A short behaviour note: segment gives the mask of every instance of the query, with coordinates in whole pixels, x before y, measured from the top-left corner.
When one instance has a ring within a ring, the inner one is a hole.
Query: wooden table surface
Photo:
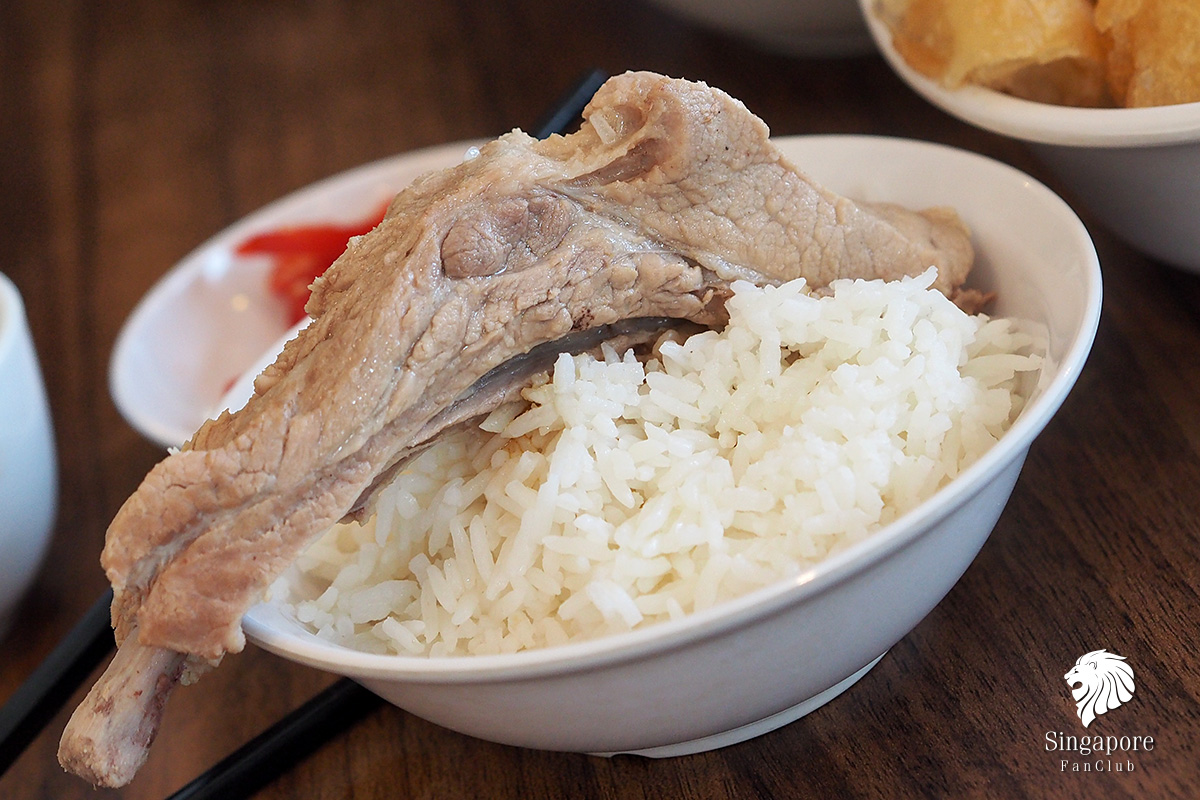
[[[742,99],[779,134],[868,133],[928,139],[974,150],[1016,165],[1049,184],[1074,204],[1094,235],[1106,278],[1103,319],[1088,365],[1065,406],[1034,445],[1010,503],[976,562],[941,604],[849,692],[817,712],[766,736],[718,751],[668,760],[532,752],[470,739],[386,706],[261,790],[258,798],[405,798],[1200,797],[1200,601],[1200,280],[1156,263],[1114,239],[1019,144],[966,126],[931,108],[903,86],[876,55],[825,61],[784,57],[688,24],[642,2],[560,3],[525,0],[408,3],[367,0],[298,3],[143,0],[117,4],[12,0],[0,4],[0,267],[23,291],[52,406],[60,461],[61,505],[50,557],[0,649],[0,700],[9,696],[106,586],[97,562],[107,522],[162,452],[123,421],[109,396],[106,373],[115,338],[137,300],[185,253],[235,220],[293,189],[362,163],[422,146],[528,128],[583,70],[641,68],[707,81]],[[62,711],[0,780],[2,798],[156,798],[166,796],[328,684],[331,678],[250,647],[199,683],[176,694],[148,763],[127,789],[97,792],[59,768],[54,753],[68,710]],[[1062,676],[1079,655],[1102,647],[1126,657],[1138,677],[1133,700],[1084,732]],[[1153,735],[1153,751],[1114,756],[1085,774],[1063,769],[1045,734]]]

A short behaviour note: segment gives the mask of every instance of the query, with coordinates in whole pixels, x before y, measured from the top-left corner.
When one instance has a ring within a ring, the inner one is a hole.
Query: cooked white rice
[[[528,407],[500,409],[479,430],[448,438],[423,454],[380,497],[375,518],[365,525],[337,525],[296,564],[313,593],[305,597],[277,597],[319,636],[365,651],[439,655],[511,652],[602,636],[689,614],[799,572],[869,535],[926,499],[982,454],[1001,436],[1023,405],[1022,390],[1040,363],[1029,338],[1007,320],[967,315],[933,289],[933,271],[897,282],[839,281],[826,296],[810,296],[800,280],[774,289],[735,284],[728,328],[659,344],[656,358],[644,364],[630,355],[560,356],[551,374],[525,393]],[[286,578],[274,590],[287,593]]]

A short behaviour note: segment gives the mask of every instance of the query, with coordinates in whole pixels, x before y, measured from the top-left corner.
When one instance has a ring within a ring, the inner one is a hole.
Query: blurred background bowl
[[[951,90],[912,69],[894,49],[889,28],[871,11],[875,0],[859,0],[874,42],[897,74],[916,92],[941,109],[969,124],[1025,142],[1032,152],[1059,177],[1077,202],[1123,240],[1155,258],[1191,272],[1200,272],[1200,103],[1141,108],[1078,108],[1033,102],[974,85]]]
[[[34,581],[46,558],[58,509],[58,465],[53,421],[40,365],[25,310],[24,300],[16,285],[4,273],[0,273],[0,640],[4,637],[20,601]]]
[[[890,200],[916,208],[947,204],[957,209],[973,232],[978,257],[970,285],[997,292],[994,314],[1022,318],[1046,334],[1047,359],[1030,402],[1001,441],[927,502],[884,529],[800,575],[684,618],[597,640],[507,655],[425,658],[366,654],[317,639],[281,608],[264,602],[252,609],[243,622],[249,640],[288,659],[353,678],[395,705],[443,726],[492,741],[535,748],[596,753],[635,752],[655,757],[707,750],[761,734],[812,711],[854,683],[941,601],[981,549],[1007,502],[1032,442],[1053,416],[1078,377],[1091,346],[1099,316],[1102,283],[1095,251],[1083,224],[1058,196],[1020,171],[978,155],[936,144],[876,137],[816,136],[777,139],[785,154],[826,187],[866,201]]]
[[[861,13],[854,0],[689,0],[650,0],[655,4],[706,27],[735,35],[754,42],[769,50],[788,55],[816,57],[837,57],[863,54],[871,51],[872,43]]]

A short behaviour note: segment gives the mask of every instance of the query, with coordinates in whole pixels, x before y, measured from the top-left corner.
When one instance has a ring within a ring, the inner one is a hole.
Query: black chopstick
[[[250,796],[317,749],[325,742],[355,724],[383,702],[379,697],[349,679],[340,679],[328,688],[170,796],[168,800],[233,800]]]
[[[602,70],[594,69],[581,76],[557,101],[532,130],[531,135],[538,139],[543,139],[555,133],[566,133],[578,121],[585,106],[608,77]]]
[[[92,606],[0,710],[0,774],[4,773],[103,659],[115,646],[110,620],[110,610],[113,594],[110,588]]]

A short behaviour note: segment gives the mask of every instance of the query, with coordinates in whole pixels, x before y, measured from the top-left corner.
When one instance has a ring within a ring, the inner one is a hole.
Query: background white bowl
[[[872,46],[862,15],[854,0],[699,0],[651,0],[655,4],[707,27],[726,32],[754,41],[767,49],[789,55],[820,57],[850,56],[869,52]]]
[[[254,607],[243,621],[250,640],[286,658],[354,678],[390,702],[443,726],[490,740],[535,748],[598,753],[633,752],[656,756],[692,752],[732,743],[780,726],[816,708],[857,680],[941,600],[975,557],[1004,508],[1032,442],[1059,407],[1084,365],[1098,322],[1101,292],[1099,266],[1088,232],[1067,205],[1045,187],[1013,168],[977,155],[929,143],[871,137],[820,136],[778,139],[792,160],[829,188],[865,200],[889,200],[915,207],[951,204],[972,228],[980,257],[971,284],[999,292],[995,314],[1025,318],[1046,328],[1049,358],[1032,400],[1006,436],[993,449],[929,501],[875,535],[797,577],[686,618],[599,640],[509,655],[429,658],[371,655],[325,643],[269,602]]]
[[[1023,141],[1062,180],[1076,198],[1113,232],[1145,253],[1180,268],[1200,273],[1200,103],[1130,109],[1075,108],[1032,102],[973,85],[951,90],[913,70],[894,49],[889,29],[872,11],[875,0],[858,0],[876,45],[895,72],[921,96],[953,116],[984,129]]]

